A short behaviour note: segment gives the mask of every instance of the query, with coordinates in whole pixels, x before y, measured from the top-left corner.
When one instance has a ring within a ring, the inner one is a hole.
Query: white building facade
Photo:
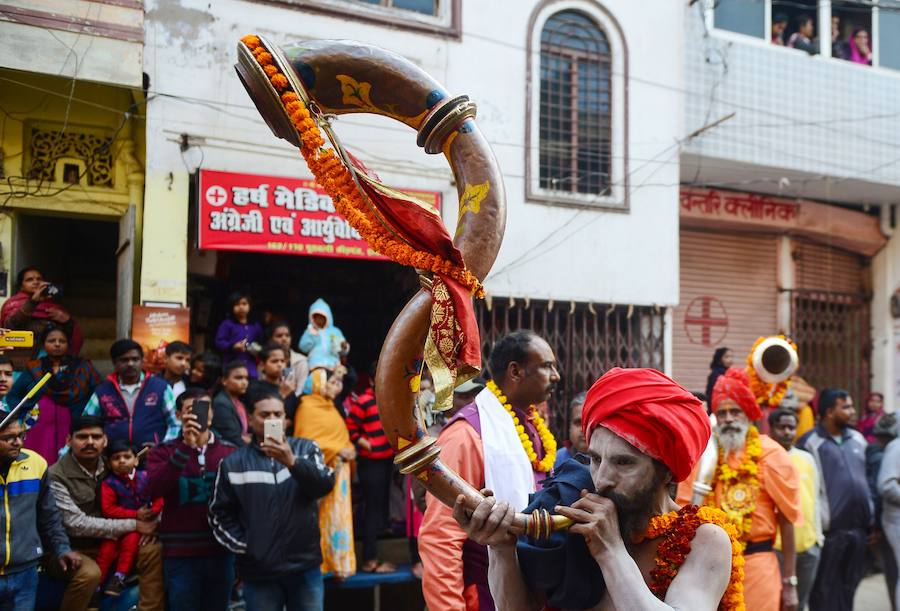
[[[891,297],[900,284],[897,239],[894,234],[900,171],[900,117],[895,110],[900,88],[899,14],[893,3],[856,2],[723,1],[691,3],[686,9],[685,84],[685,132],[699,132],[686,141],[681,158],[681,300],[674,317],[673,368],[675,375],[702,390],[714,349],[729,346],[740,365],[758,336],[784,332],[800,345],[801,374],[816,387],[848,387],[859,404],[870,390],[885,393],[889,410],[896,404],[898,389],[895,322],[890,312]],[[800,29],[809,21],[813,34],[803,41]],[[779,36],[780,23],[788,26]]]
[[[505,241],[486,284],[490,299],[477,307],[485,341],[519,325],[533,328],[551,338],[567,371],[566,394],[578,392],[606,368],[616,365],[670,367],[671,309],[678,303],[679,141],[683,136],[683,10],[679,3],[577,0],[481,2],[458,0],[360,2],[355,0],[288,0],[260,3],[241,0],[162,2],[147,1],[145,67],[151,85],[147,111],[147,182],[141,300],[191,304],[194,333],[207,336],[221,317],[225,292],[246,287],[273,316],[288,317],[299,334],[306,321],[306,307],[318,296],[329,300],[358,357],[375,355],[387,325],[415,288],[413,273],[387,263],[280,254],[244,253],[196,248],[198,192],[191,178],[198,171],[309,179],[312,175],[295,149],[271,135],[234,73],[235,47],[241,35],[257,33],[280,45],[307,39],[352,39],[393,50],[434,76],[452,95],[467,94],[478,104],[477,122],[492,146],[503,173],[510,207]],[[368,114],[337,119],[336,127],[346,147],[394,187],[426,193],[442,203],[442,215],[452,235],[456,217],[457,190],[445,160],[416,148],[414,132],[404,125]]]

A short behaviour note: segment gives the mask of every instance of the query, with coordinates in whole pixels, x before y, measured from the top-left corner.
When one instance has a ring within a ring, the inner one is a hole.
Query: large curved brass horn
[[[790,378],[799,369],[799,358],[796,350],[792,344],[781,336],[771,336],[759,341],[749,356],[749,366],[752,367],[759,379],[769,385],[782,382]],[[713,488],[713,480],[718,460],[718,444],[715,433],[710,438],[699,462],[698,474],[693,485],[693,504],[702,504]],[[713,430],[715,430],[715,414],[710,416]]]
[[[417,130],[417,143],[429,154],[443,153],[450,164],[460,197],[460,219],[454,242],[471,272],[481,281],[486,277],[497,256],[504,233],[506,218],[506,200],[503,180],[491,148],[475,123],[475,105],[465,96],[451,97],[440,84],[405,58],[383,49],[351,41],[318,40],[279,47],[259,36],[265,51],[271,53],[278,68],[287,78],[290,87],[319,116],[366,113],[388,116]],[[484,497],[474,488],[440,461],[436,440],[428,436],[415,411],[415,394],[410,386],[408,372],[418,369],[430,324],[432,298],[429,290],[421,290],[411,299],[394,322],[383,344],[376,379],[381,420],[390,442],[398,452],[395,459],[402,472],[415,475],[436,498],[451,506],[459,495],[464,495],[467,507],[474,508]],[[274,135],[300,147],[300,138],[268,77],[244,42],[238,44],[237,74]],[[515,515],[514,529],[535,536],[548,536],[552,530],[568,526],[568,519],[543,513]],[[480,185],[478,203],[465,199],[467,186]]]

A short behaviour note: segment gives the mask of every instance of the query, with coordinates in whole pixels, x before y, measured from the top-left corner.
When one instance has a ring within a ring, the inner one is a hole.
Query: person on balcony
[[[790,37],[787,46],[804,51],[811,55],[818,54],[818,44],[813,40],[815,25],[815,20],[811,15],[806,14],[798,17],[797,22],[797,29]]]
[[[867,65],[872,65],[872,54],[869,34],[865,29],[857,27],[852,31],[852,35],[847,42],[847,46],[849,50],[849,61],[860,64]]]

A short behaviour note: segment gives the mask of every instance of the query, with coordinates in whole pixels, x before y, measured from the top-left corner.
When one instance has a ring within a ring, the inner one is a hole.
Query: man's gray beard
[[[749,423],[735,423],[727,425],[718,425],[716,428],[717,438],[726,455],[728,455],[743,450],[749,428]]]

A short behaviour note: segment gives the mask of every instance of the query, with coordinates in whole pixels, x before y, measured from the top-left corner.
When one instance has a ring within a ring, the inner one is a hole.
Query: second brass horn
[[[751,365],[760,379],[764,382],[771,384],[775,384],[788,379],[799,369],[799,357],[793,346],[787,341],[779,337],[769,337],[759,344],[751,355]]]

